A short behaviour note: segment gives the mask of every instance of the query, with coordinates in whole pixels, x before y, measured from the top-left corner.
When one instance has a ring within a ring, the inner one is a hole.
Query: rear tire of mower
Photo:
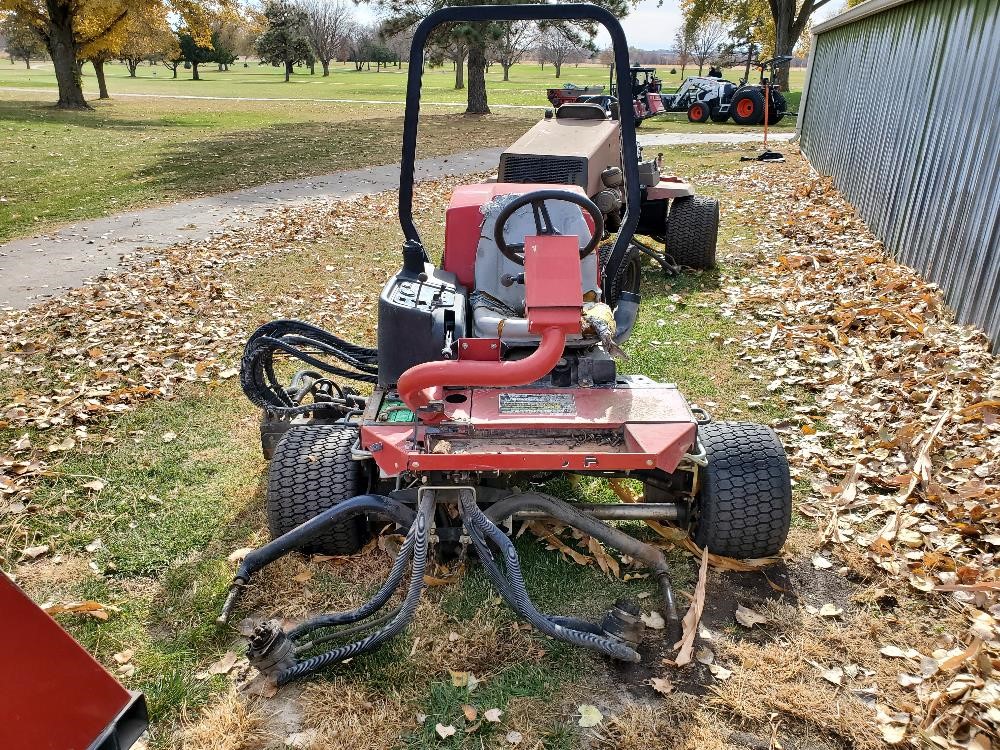
[[[295,426],[283,436],[275,449],[269,468],[266,507],[269,531],[273,540],[340,502],[365,492],[366,483],[360,462],[351,459],[351,449],[357,435],[356,431],[335,425]],[[369,534],[363,515],[341,521],[302,547],[302,552],[335,555],[352,554],[360,549]]]
[[[763,425],[738,422],[718,422],[699,427],[699,439],[707,454],[708,466],[699,469],[700,485],[697,496],[697,521],[692,533],[696,544],[716,554],[742,559],[773,556],[779,553],[787,537],[791,519],[792,499],[789,469],[784,449],[774,432]]]
[[[716,264],[716,253],[719,223],[719,204],[716,199],[700,196],[687,196],[674,199],[670,208],[665,235],[665,251],[681,266],[698,269],[712,269]]]

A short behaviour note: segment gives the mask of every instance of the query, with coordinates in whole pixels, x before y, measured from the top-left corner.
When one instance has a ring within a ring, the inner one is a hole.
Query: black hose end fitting
[[[644,625],[641,619],[639,606],[636,602],[625,599],[619,599],[606,614],[602,622],[601,627],[605,634],[611,638],[634,646],[639,644],[642,640],[644,629]]]
[[[250,664],[267,676],[284,670],[295,664],[295,651],[293,641],[286,636],[279,622],[272,620],[259,623],[255,628],[249,639],[247,647],[247,656]]]

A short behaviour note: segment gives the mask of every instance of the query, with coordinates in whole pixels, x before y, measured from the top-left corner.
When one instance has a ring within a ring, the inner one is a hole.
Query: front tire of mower
[[[700,480],[696,501],[696,520],[693,532],[694,543],[716,554],[742,559],[766,557],[778,554],[786,540],[791,520],[792,496],[788,462],[782,445],[773,431],[762,425],[738,422],[718,422],[699,427],[699,439],[707,454],[708,466],[699,469]]]
[[[716,266],[716,253],[720,211],[717,199],[700,196],[687,196],[674,199],[670,208],[665,235],[665,251],[681,266],[698,269],[710,269]]]
[[[275,449],[269,468],[266,506],[268,525],[272,539],[277,538],[340,502],[365,492],[367,485],[360,462],[351,459],[351,448],[357,436],[356,431],[335,425],[295,426],[285,434]],[[341,521],[302,547],[302,552],[335,555],[348,555],[358,551],[369,536],[364,516],[356,516]]]

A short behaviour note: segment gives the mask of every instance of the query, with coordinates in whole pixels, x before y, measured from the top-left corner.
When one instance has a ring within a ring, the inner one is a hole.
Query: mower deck
[[[557,389],[535,387],[447,389],[441,401],[445,419],[432,426],[421,423],[393,392],[377,391],[369,401],[361,425],[360,450],[369,452],[384,476],[396,476],[404,471],[622,471],[656,468],[671,473],[696,442],[696,422],[685,399],[674,385],[657,383],[641,376],[621,377],[614,387]]]

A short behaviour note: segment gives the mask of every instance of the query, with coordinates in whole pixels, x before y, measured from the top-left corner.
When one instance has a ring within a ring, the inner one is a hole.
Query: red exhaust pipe
[[[397,387],[400,397],[409,408],[425,422],[436,422],[443,418],[444,414],[423,415],[417,410],[428,405],[433,399],[432,389],[445,386],[494,387],[523,386],[543,377],[554,368],[563,353],[567,334],[564,327],[551,326],[540,330],[541,339],[537,349],[526,358],[501,362],[471,361],[439,361],[423,363],[410,368],[400,377]]]

